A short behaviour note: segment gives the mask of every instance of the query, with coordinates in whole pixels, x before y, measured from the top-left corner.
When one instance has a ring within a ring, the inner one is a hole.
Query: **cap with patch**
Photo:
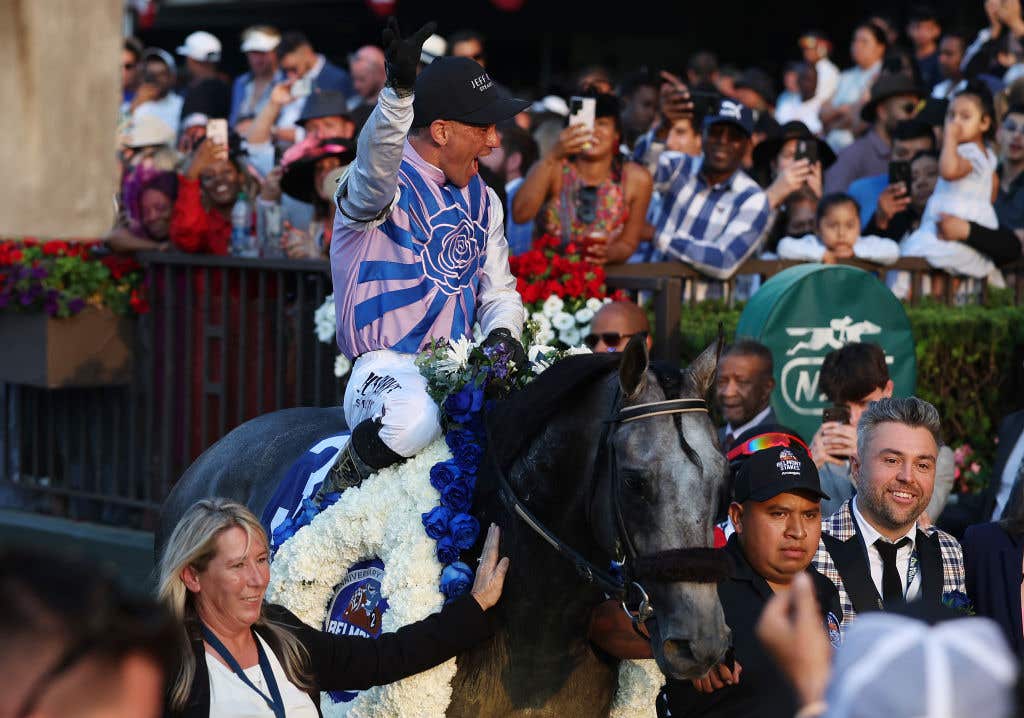
[[[415,85],[413,128],[427,127],[437,119],[457,121],[462,123],[483,126],[495,124],[511,118],[529,107],[530,102],[507,96],[499,90],[485,69],[470,58],[449,56],[438,58],[429,64],[417,77]]]
[[[704,130],[718,124],[727,123],[737,126],[749,137],[753,133],[755,121],[753,112],[742,103],[729,99],[722,99],[717,109],[714,113],[705,116],[703,123]]]
[[[741,503],[750,500],[761,502],[766,501],[781,493],[804,491],[825,500],[831,498],[822,491],[817,468],[807,453],[797,446],[773,446],[751,454],[738,470],[734,485],[734,501]]]

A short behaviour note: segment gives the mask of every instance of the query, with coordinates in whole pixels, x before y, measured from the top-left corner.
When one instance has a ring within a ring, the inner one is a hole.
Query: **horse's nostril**
[[[672,663],[683,662],[691,663],[696,662],[696,660],[689,640],[666,640],[663,644],[663,651],[667,659]]]

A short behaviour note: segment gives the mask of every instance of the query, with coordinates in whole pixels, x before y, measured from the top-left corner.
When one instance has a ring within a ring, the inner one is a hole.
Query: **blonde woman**
[[[188,509],[170,536],[160,563],[159,597],[180,620],[182,626],[179,667],[169,677],[165,716],[226,718],[264,716],[268,718],[313,718],[319,715],[319,691],[363,689],[389,683],[438,665],[492,634],[491,618],[487,612],[500,598],[509,559],[498,560],[499,529],[492,525],[487,536],[472,592],[446,605],[440,612],[378,640],[349,636],[335,636],[309,627],[284,608],[263,602],[269,579],[269,557],[267,537],[257,518],[245,506],[222,498],[202,499]]]

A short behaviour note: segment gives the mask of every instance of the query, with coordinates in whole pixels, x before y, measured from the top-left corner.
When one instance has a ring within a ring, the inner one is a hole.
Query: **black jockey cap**
[[[470,58],[449,56],[437,58],[420,73],[416,80],[415,87],[413,128],[428,127],[435,119],[450,120],[478,126],[487,126],[510,119],[530,106],[528,101],[513,98],[500,91],[484,68]]]

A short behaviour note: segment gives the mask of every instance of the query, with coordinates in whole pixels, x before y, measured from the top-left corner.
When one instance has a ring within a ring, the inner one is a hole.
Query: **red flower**
[[[144,314],[150,312],[150,306],[144,293],[139,291],[139,289],[133,289],[130,298],[130,307],[138,314]]]
[[[44,243],[41,245],[42,251],[45,256],[59,256],[67,254],[69,247],[68,243],[63,241],[50,241]]]

